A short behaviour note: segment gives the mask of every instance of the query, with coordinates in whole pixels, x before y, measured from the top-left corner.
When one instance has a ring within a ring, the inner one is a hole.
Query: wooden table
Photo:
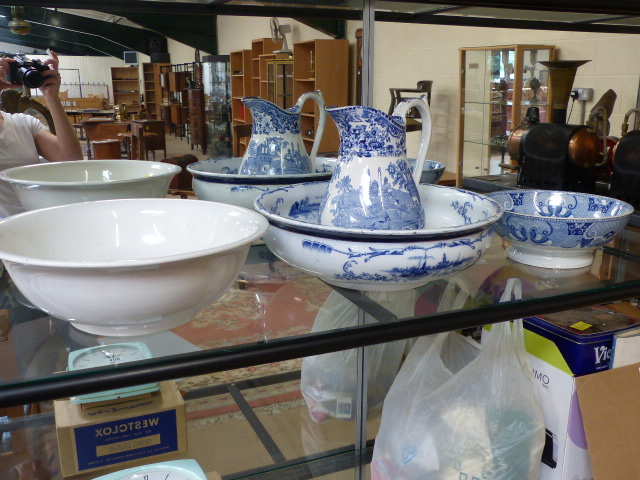
[[[106,123],[110,123],[118,125],[127,125],[126,132],[122,132],[109,138],[123,140],[127,146],[127,150],[129,158],[143,160],[147,158],[147,150],[164,150],[164,159],[167,155],[166,150],[165,129],[163,120],[129,120],[121,122],[117,122],[111,118],[106,118],[96,117],[82,121],[82,125],[87,135],[87,143],[90,148],[90,142],[96,140],[105,140],[110,139],[103,136],[99,135],[99,125]],[[88,157],[91,158],[90,149]]]

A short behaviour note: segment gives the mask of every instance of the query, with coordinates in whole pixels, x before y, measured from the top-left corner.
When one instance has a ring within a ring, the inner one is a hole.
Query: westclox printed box
[[[187,451],[187,440],[184,401],[174,382],[162,382],[160,391],[146,397],[128,401],[85,408],[66,399],[54,402],[56,426],[62,472],[65,477],[116,466],[122,468],[159,461],[173,457],[178,453]]]

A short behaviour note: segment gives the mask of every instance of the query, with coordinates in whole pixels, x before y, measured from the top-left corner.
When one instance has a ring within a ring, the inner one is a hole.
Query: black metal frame
[[[465,310],[448,312],[426,317],[414,317],[396,322],[388,311],[376,309],[365,295],[357,292],[349,292],[350,298],[381,322],[374,325],[356,326],[334,331],[322,332],[234,347],[232,352],[225,348],[186,354],[167,356],[151,360],[122,364],[116,369],[87,369],[75,372],[61,373],[52,378],[40,379],[4,386],[0,392],[0,408],[28,403],[45,401],[115,388],[217,372],[339,351],[443,332],[477,327],[528,316],[534,311],[538,314],[549,313],[640,296],[640,281],[633,281],[613,286],[609,289],[599,289],[588,292],[573,292],[557,295],[551,298],[540,297],[516,302],[498,304]],[[640,258],[607,248],[607,253],[639,263]]]

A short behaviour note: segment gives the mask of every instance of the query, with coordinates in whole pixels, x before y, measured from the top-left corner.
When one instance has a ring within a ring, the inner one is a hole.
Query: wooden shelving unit
[[[334,40],[330,39],[319,39],[295,43],[293,48],[294,74],[294,99],[297,100],[302,94],[307,92],[321,90],[327,106],[346,106],[348,102],[349,41],[345,39]],[[313,143],[319,120],[319,108],[315,102],[307,101],[303,107],[302,120],[302,128],[303,138],[309,151]],[[334,153],[338,151],[340,142],[338,130],[334,123],[329,119],[326,123],[324,135],[318,153]]]
[[[138,67],[111,67],[112,88],[114,101],[113,104],[125,104],[129,113],[139,113],[141,106],[140,99],[141,97],[139,71]]]
[[[233,120],[233,124],[240,124],[251,123],[251,118],[249,112],[247,112],[241,99],[252,94],[251,87],[252,64],[251,59],[251,50],[241,50],[230,53],[231,74],[232,106]]]
[[[161,82],[161,75],[162,67],[170,66],[170,63],[143,63],[143,72],[144,92],[145,104],[148,114],[148,119],[153,120],[157,120],[162,119],[162,114],[163,94]]]
[[[321,90],[327,105],[344,106],[348,104],[349,40],[317,39],[293,44],[293,73],[294,77],[293,96],[293,105],[303,93]],[[269,100],[268,65],[279,57],[274,51],[282,46],[270,39],[253,40],[251,50],[241,50],[230,53],[233,125],[252,124],[251,114],[242,102],[242,98],[249,96],[258,96]],[[315,103],[310,101],[303,106],[302,125],[303,138],[309,152],[312,147],[319,120],[319,109]],[[324,153],[336,153],[339,148],[339,134],[334,124],[329,120],[326,124],[325,131],[319,152]],[[242,138],[234,155],[239,156],[243,154],[248,138]]]
[[[272,59],[276,58],[274,52],[282,46],[281,42],[276,43],[270,38],[259,39],[253,40],[251,46],[252,77],[251,90],[251,95],[256,96],[261,96],[261,81],[266,80],[266,68],[264,72],[260,65],[266,61],[263,57],[268,56],[267,58]]]
[[[258,92],[254,92],[255,95],[263,98],[268,99],[268,66],[270,62],[276,59],[276,54],[266,54],[259,57],[259,88]]]

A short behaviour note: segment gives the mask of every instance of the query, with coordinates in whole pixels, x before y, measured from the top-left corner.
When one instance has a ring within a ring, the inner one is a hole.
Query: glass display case
[[[231,113],[231,88],[230,55],[209,55],[202,58],[204,96],[207,142],[207,153],[210,158],[232,156],[233,151],[231,126],[232,122]]]
[[[459,136],[458,178],[494,174],[510,171],[514,168],[507,153],[507,140],[513,128],[521,124],[530,107],[538,107],[541,122],[546,122],[549,96],[548,71],[539,61],[555,60],[556,50],[554,46],[534,45],[511,45],[507,46],[460,48],[461,61],[460,122]]]
[[[334,288],[277,260],[262,243],[253,246],[238,280],[221,300],[197,313],[192,322],[171,331],[144,337],[155,357],[113,368],[106,366],[66,372],[69,352],[122,339],[89,336],[35,308],[15,287],[5,271],[0,280],[0,477],[35,480],[62,479],[51,401],[76,395],[167,380],[177,381],[187,403],[189,456],[198,460],[208,473],[219,471],[225,480],[242,479],[365,478],[380,417],[368,371],[367,357],[374,347],[440,332],[471,328],[517,318],[640,296],[640,232],[630,227],[615,243],[598,250],[592,266],[572,271],[529,268],[506,259],[504,243],[497,235],[485,257],[463,273],[412,290],[377,294]],[[523,70],[534,61],[525,49],[537,50],[537,61],[552,57],[553,47],[522,46],[520,61],[515,47],[503,60],[502,49],[492,61],[486,47],[473,52],[466,73],[477,63],[476,100],[463,103],[463,111],[477,112],[473,125],[461,124],[460,176],[465,164],[473,175],[481,175],[484,157],[489,165],[491,138],[506,134],[526,109],[522,101],[543,101],[530,85],[533,78],[543,81],[539,70]],[[305,360],[320,355],[337,358],[339,367],[328,372],[350,378],[349,416],[328,408],[326,422],[315,422],[300,389]],[[262,4],[234,0],[213,5],[190,2],[116,2],[120,7],[162,9],[174,15],[185,11],[207,13],[222,11],[235,15],[257,12]],[[303,3],[266,7],[270,15],[278,8],[297,17],[316,16],[323,9],[341,19],[363,19],[363,5],[358,2],[321,2],[313,7]],[[379,2],[376,17],[391,21],[429,21],[431,10],[444,10],[438,5],[425,3]],[[452,283],[466,286],[470,299],[461,310],[438,311],[441,292]],[[523,300],[497,304],[497,294],[505,278],[520,277],[526,285]],[[228,120],[230,99],[222,85],[214,89],[210,72],[211,91],[222,95],[209,117]],[[474,18],[483,25],[535,28],[529,17],[518,21],[507,16],[502,19]],[[466,26],[468,18],[456,14],[445,21]],[[563,3],[563,10],[581,10],[578,2]],[[511,4],[531,8],[528,3],[516,0]],[[242,74],[243,67],[233,68],[234,77]],[[229,69],[216,77],[228,80]],[[304,75],[302,82],[316,81]],[[490,129],[494,113],[496,126]],[[501,74],[507,84],[506,94]]]
[[[295,101],[293,97],[293,84],[294,80],[293,69],[293,59],[287,60],[273,60],[267,62],[267,100],[268,100],[284,109],[290,108],[294,105]]]
[[[365,467],[378,429],[381,401],[388,386],[372,371],[367,376],[367,357],[384,348],[386,361],[400,360],[405,340],[426,334],[469,328],[510,319],[634,297],[640,290],[640,233],[630,227],[613,245],[597,250],[593,265],[581,269],[559,270],[531,267],[506,259],[504,242],[497,235],[483,260],[460,273],[411,290],[367,293],[332,287],[279,261],[263,244],[254,245],[237,281],[223,298],[199,312],[191,322],[167,332],[132,338],[93,336],[40,311],[21,295],[5,272],[0,279],[0,298],[5,315],[0,334],[0,408],[30,403],[31,412],[0,424],[0,431],[12,433],[14,441],[24,435],[32,440],[26,451],[37,458],[56,458],[55,425],[50,400],[83,393],[175,379],[186,400],[189,454],[201,462],[207,471],[217,470],[226,478],[310,478],[340,471],[344,478],[354,478],[354,470]],[[65,372],[69,351],[124,341],[145,341],[155,356],[150,360]],[[322,405],[321,414],[307,395],[310,384],[325,390],[335,378],[344,379],[350,389],[340,391],[340,404]],[[451,285],[464,286],[470,298],[462,307],[441,308],[440,297],[446,287]],[[509,277],[522,278],[524,299],[498,304],[501,290]],[[232,450],[236,441],[248,441],[256,454],[248,457]],[[319,359],[325,366],[319,370],[310,369],[311,362]],[[50,467],[53,478],[61,478],[54,465]]]

